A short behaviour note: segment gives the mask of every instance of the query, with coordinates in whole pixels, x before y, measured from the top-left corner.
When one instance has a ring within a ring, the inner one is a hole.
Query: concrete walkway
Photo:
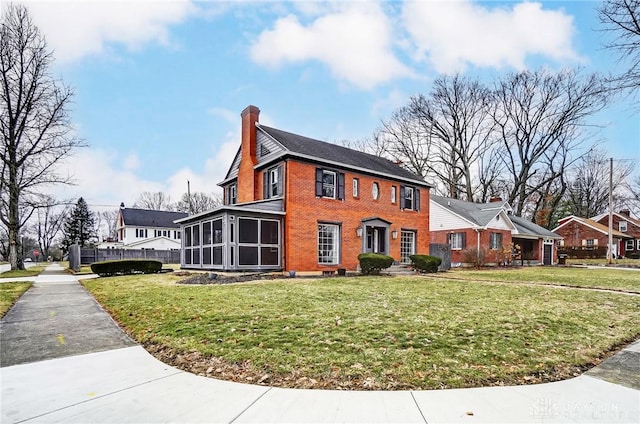
[[[2,367],[0,371],[0,423],[42,422],[146,422],[278,423],[391,422],[404,423],[465,422],[618,422],[639,423],[640,417],[640,342],[635,343],[602,365],[610,363],[610,369],[597,374],[599,367],[579,377],[560,382],[536,385],[452,390],[374,392],[283,389],[227,382],[193,375],[161,363],[129,339],[72,276],[57,272],[53,266],[37,278],[33,287],[19,300],[0,325]]]

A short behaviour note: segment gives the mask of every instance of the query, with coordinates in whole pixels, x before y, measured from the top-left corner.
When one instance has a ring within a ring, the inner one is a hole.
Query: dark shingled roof
[[[172,221],[187,217],[188,213],[181,212],[165,211],[141,209],[129,208],[122,208],[121,212],[125,225],[129,226],[150,227],[179,228],[180,224],[176,224]]]
[[[355,150],[335,144],[329,143],[258,124],[258,127],[277,141],[294,156],[301,155],[314,158],[320,161],[342,164],[347,167],[356,167],[362,169],[368,170],[374,173],[381,173],[398,177],[397,178],[411,180],[429,186],[421,177],[391,161],[387,159]]]

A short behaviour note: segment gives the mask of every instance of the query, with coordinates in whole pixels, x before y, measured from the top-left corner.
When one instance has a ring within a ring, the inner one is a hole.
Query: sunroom
[[[214,210],[191,216],[175,221],[181,225],[182,240],[181,268],[229,271],[258,271],[279,270],[283,268],[282,232],[284,212],[229,206],[225,206]]]

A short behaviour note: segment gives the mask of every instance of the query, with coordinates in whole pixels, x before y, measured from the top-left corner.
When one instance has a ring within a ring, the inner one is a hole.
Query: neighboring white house
[[[189,216],[184,212],[163,211],[121,207],[118,217],[117,226],[117,241],[113,242],[104,242],[98,247],[113,248],[136,249],[155,249],[160,250],[181,249],[181,237],[180,226],[173,221]]]

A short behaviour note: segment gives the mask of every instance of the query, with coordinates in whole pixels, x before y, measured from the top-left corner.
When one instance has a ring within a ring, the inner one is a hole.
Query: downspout
[[[479,265],[480,259],[480,232],[486,230],[486,227],[473,227],[474,231],[476,231],[477,235],[477,262]]]

